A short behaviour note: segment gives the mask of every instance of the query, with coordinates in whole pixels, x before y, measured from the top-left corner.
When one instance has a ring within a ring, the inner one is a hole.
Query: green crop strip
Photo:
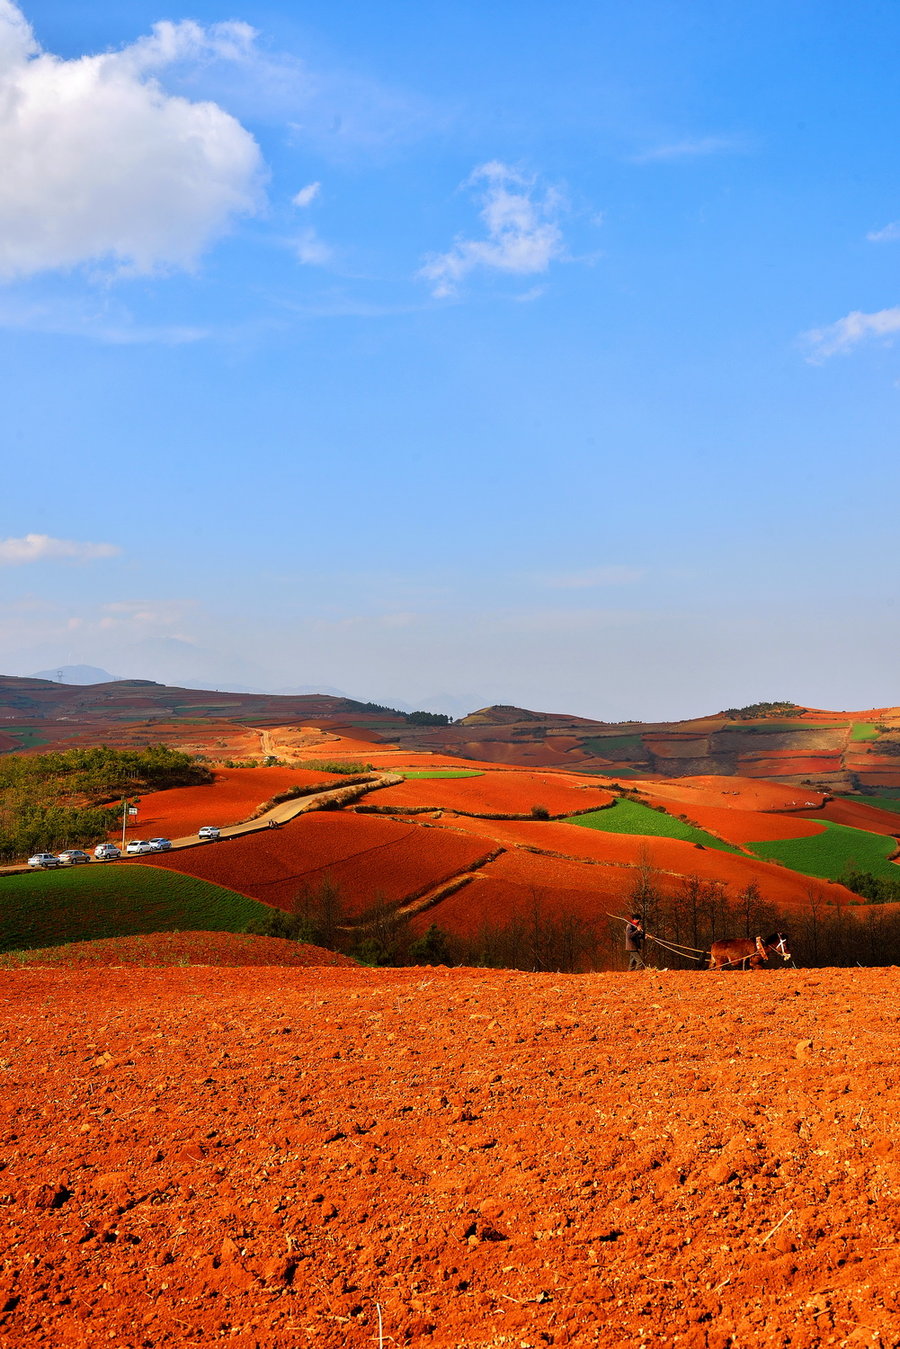
[[[485,774],[479,770],[436,769],[434,770],[398,770],[405,779],[427,780],[434,779],[457,779],[479,777]]]
[[[18,873],[0,877],[0,951],[59,945],[71,942],[158,932],[195,930],[242,932],[250,922],[271,918],[271,908],[228,889],[160,867],[92,863],[88,866],[33,874]]]
[[[758,856],[766,860],[776,861],[797,872],[821,879],[839,880],[848,869],[867,872],[882,878],[900,881],[900,867],[887,860],[897,848],[897,839],[825,820],[820,820],[825,832],[809,837],[752,843],[747,846]]]
[[[619,798],[614,806],[584,815],[570,817],[566,822],[611,833],[671,838],[737,854],[740,850],[716,838],[702,829],[640,803]]]
[[[621,735],[604,737],[600,736],[588,737],[582,741],[582,748],[592,754],[607,758],[615,758],[618,754],[634,752],[644,754],[643,740],[641,734],[625,734]]]
[[[877,740],[879,735],[879,731],[875,725],[871,723],[854,723],[850,738],[852,742],[865,742]]]

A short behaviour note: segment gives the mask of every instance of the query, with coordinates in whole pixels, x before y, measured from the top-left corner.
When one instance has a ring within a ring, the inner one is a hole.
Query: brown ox
[[[780,954],[785,962],[791,958],[787,945],[788,937],[783,933],[775,933],[764,939],[760,937],[727,939],[715,942],[711,945],[709,969],[713,970],[732,969],[739,967],[757,969],[767,962],[770,955]]]

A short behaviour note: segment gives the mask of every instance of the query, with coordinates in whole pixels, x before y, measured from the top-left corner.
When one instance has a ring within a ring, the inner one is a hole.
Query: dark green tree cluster
[[[726,708],[718,715],[734,720],[750,720],[764,718],[771,716],[797,712],[799,706],[789,700],[770,702],[759,702],[739,708]]]
[[[25,756],[9,755],[0,758],[0,860],[6,863],[38,851],[56,851],[65,847],[87,847],[104,838],[119,818],[119,805],[109,805],[114,800],[175,786],[202,784],[212,779],[210,769],[188,754],[158,744],[141,750],[117,750],[104,746]]]

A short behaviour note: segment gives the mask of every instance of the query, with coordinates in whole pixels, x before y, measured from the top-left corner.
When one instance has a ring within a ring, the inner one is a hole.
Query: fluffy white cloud
[[[467,184],[479,190],[482,205],[480,215],[486,227],[487,237],[481,240],[457,239],[449,252],[430,256],[419,275],[433,283],[433,294],[442,297],[454,294],[458,283],[474,270],[481,267],[522,275],[545,272],[553,260],[563,255],[564,245],[558,219],[561,204],[557,193],[551,190],[540,196],[535,195],[536,182],[506,164],[495,161],[482,165],[473,172]]]
[[[56,539],[46,535],[32,533],[20,538],[8,538],[0,541],[0,565],[18,565],[46,560],[68,560],[85,561],[111,557],[119,554],[121,550],[117,546],[106,543],[95,543]]]
[[[894,307],[871,313],[854,311],[832,324],[806,333],[805,337],[811,349],[809,360],[813,363],[819,363],[831,356],[848,352],[860,342],[869,337],[888,337],[900,331],[900,307]]]
[[[233,215],[255,212],[261,201],[262,161],[257,143],[238,121],[213,102],[196,102],[165,92],[155,75],[167,67],[202,60],[242,61],[250,53],[255,33],[244,23],[222,23],[205,28],[193,22],[155,24],[151,34],[121,50],[66,60],[41,50],[21,10],[10,0],[0,0],[0,141],[4,149],[0,181],[0,277],[13,278],[89,262],[111,262],[121,269],[142,273],[170,267],[190,267],[208,243],[226,228]]]
[[[309,184],[296,193],[292,200],[294,205],[300,208],[306,208],[320,195],[321,183],[317,181]]]

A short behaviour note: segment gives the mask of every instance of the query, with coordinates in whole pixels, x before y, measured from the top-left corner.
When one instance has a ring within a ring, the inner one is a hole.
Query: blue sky
[[[900,179],[897,172],[899,10],[886,4],[419,3],[129,3],[0,2],[0,143],[0,338],[4,455],[0,521],[0,668],[11,674],[84,661],[122,674],[227,687],[335,686],[356,696],[464,711],[493,700],[605,718],[676,718],[767,697],[845,709],[898,702],[897,447],[900,388]]]

